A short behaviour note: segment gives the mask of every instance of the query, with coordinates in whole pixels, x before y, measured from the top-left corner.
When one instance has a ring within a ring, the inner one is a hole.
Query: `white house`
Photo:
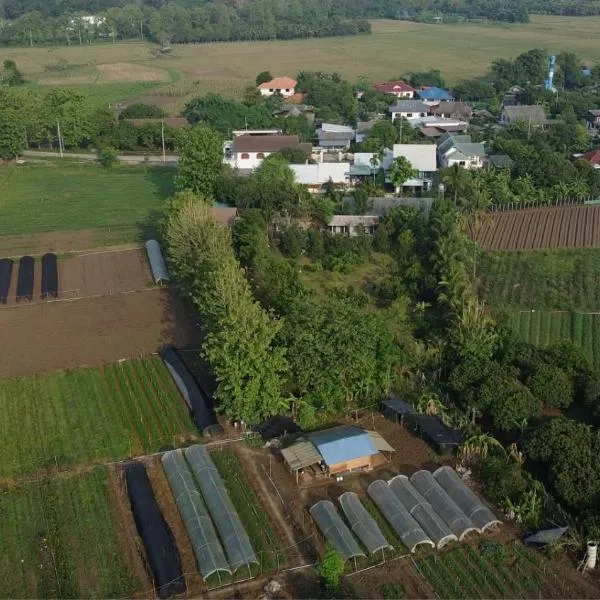
[[[303,151],[310,157],[312,146],[310,143],[300,143],[297,135],[239,135],[234,138],[232,142],[226,144],[224,162],[228,164],[233,168],[244,170],[252,170],[258,167],[266,157],[273,153],[289,148],[297,148]]]
[[[392,118],[392,123],[397,118],[403,117],[408,120],[426,117],[429,113],[430,107],[420,100],[401,100],[387,109]]]
[[[476,169],[480,168],[484,165],[486,154],[484,143],[472,143],[470,135],[453,135],[448,133],[439,138],[437,144],[437,153],[440,166],[444,168],[456,165],[468,169]]]
[[[404,98],[411,99],[415,97],[416,90],[405,82],[403,81],[392,81],[376,84],[374,87],[377,92],[392,94],[398,98]]]
[[[330,233],[338,235],[345,235],[351,237],[355,237],[361,232],[367,235],[373,235],[377,226],[379,221],[379,217],[375,215],[333,215],[328,224],[327,228]]]
[[[437,170],[437,157],[436,153],[437,147],[433,144],[394,144],[393,149],[393,158],[394,160],[400,157],[406,158],[417,172],[416,176],[404,182],[403,187],[408,187],[419,188],[423,191],[427,191],[432,187],[435,174]]]
[[[292,97],[295,93],[295,88],[297,84],[297,81],[291,78],[283,76],[285,77],[277,77],[267,82],[262,83],[257,87],[262,96],[268,97],[277,94],[279,94],[284,97]]]
[[[314,164],[290,164],[290,169],[294,172],[295,176],[296,182],[308,186],[310,192],[319,193],[322,189],[323,185],[330,181],[337,186],[347,186],[349,182],[350,163],[346,162],[334,163],[318,162]]]

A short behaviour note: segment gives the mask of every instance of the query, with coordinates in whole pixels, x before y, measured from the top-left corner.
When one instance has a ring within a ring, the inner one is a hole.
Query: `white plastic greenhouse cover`
[[[473,523],[434,478],[430,471],[422,470],[415,473],[410,477],[410,481],[414,486],[431,505],[436,512],[444,521],[451,531],[461,540],[469,533],[474,532],[480,533],[480,529],[476,527]]]
[[[414,553],[417,546],[421,544],[425,544],[435,548],[435,545],[427,535],[417,521],[412,517],[407,509],[392,491],[386,482],[378,480],[369,485],[367,490],[368,494],[376,504],[383,515],[407,548]]]
[[[457,541],[457,536],[453,534],[445,523],[441,518],[433,509],[430,503],[419,493],[406,476],[402,475],[398,475],[388,482],[389,487],[404,506],[420,525],[438,549],[439,549],[451,541]]]
[[[360,547],[347,526],[341,518],[332,502],[327,500],[321,500],[313,505],[310,509],[310,513],[327,540],[345,560],[359,556],[366,557]]]
[[[229,495],[217,470],[205,447],[195,444],[184,451],[187,460],[197,480],[204,500],[215,524],[227,556],[230,567],[235,571],[244,565],[259,564],[247,533],[230,499]]]
[[[152,239],[147,241],[145,245],[154,281],[158,284],[169,281],[169,274],[165,263],[160,244],[156,240]]]
[[[454,469],[448,466],[442,466],[433,473],[435,479],[454,501],[482,532],[493,525],[502,523],[482,501],[478,498],[476,494],[466,486]]]
[[[340,504],[353,533],[354,533],[371,554],[386,548],[393,549],[382,533],[377,523],[365,508],[358,497],[354,492],[347,492],[339,496]]]
[[[187,464],[180,449],[164,453],[162,460],[163,467],[186,529],[191,541],[199,569],[204,579],[219,570],[231,574],[227,561],[212,522],[208,514]]]

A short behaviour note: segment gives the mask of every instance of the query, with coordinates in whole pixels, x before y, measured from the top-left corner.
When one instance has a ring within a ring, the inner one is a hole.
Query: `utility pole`
[[[63,148],[61,135],[60,124],[59,120],[57,118],[57,125],[58,137],[59,147],[60,157],[63,158]]]
[[[162,121],[161,134],[162,142],[162,146],[163,164],[167,163],[166,162],[165,147],[164,126],[164,118]]]

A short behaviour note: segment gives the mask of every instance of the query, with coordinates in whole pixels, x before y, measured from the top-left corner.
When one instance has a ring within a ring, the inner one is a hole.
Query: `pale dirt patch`
[[[150,82],[154,81],[167,82],[171,80],[169,73],[165,70],[132,63],[120,62],[109,64],[101,64],[97,66],[100,76],[99,82],[118,82],[122,81],[133,82]]]

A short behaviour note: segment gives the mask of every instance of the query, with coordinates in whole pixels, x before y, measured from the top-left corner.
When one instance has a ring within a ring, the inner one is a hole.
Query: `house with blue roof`
[[[436,104],[440,102],[453,101],[456,99],[451,92],[435,86],[424,86],[417,90],[418,97],[424,102],[430,104]]]

